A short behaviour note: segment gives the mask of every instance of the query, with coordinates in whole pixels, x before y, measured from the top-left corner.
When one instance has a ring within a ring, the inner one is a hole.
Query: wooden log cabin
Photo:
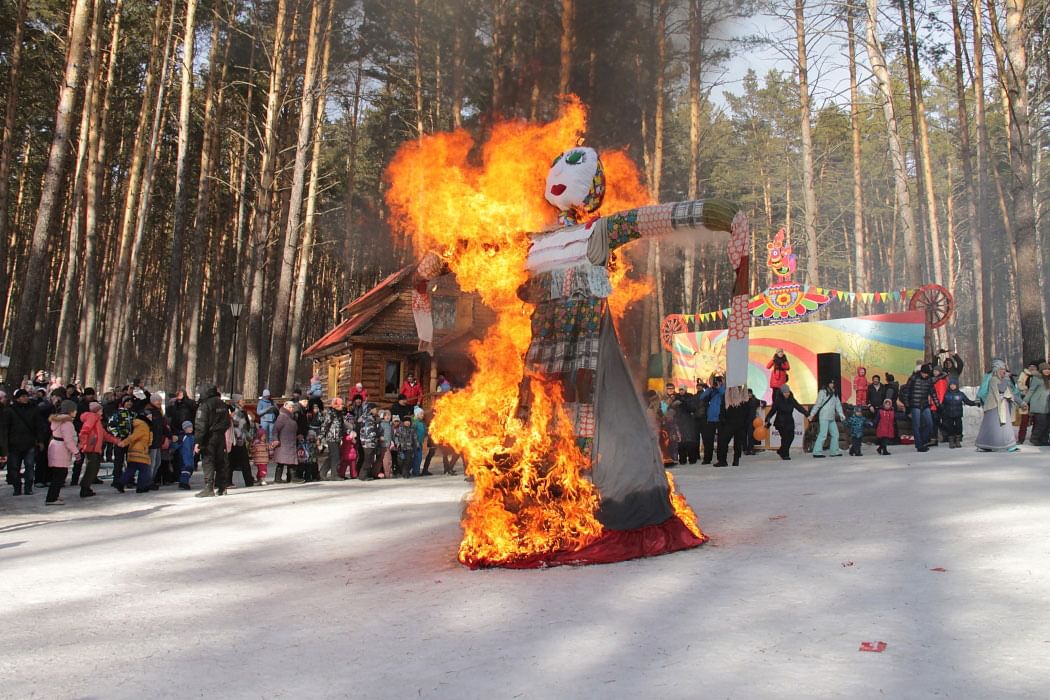
[[[475,368],[467,353],[469,342],[479,337],[495,319],[495,314],[474,294],[466,294],[460,290],[454,275],[443,275],[430,283],[434,326],[433,357],[428,351],[420,351],[412,310],[413,263],[394,273],[342,309],[347,318],[304,350],[303,357],[312,361],[314,372],[325,386],[325,397],[347,396],[358,381],[362,383],[371,401],[384,405],[394,402],[407,375],[413,372],[425,390],[424,406],[429,404],[429,395],[436,391],[438,375],[443,375],[456,387],[465,386]]]

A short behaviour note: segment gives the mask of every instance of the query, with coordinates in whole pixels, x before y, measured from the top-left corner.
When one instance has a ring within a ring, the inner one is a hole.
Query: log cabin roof
[[[303,358],[307,358],[321,353],[325,350],[344,342],[352,335],[363,328],[383,310],[399,297],[396,292],[380,297],[375,297],[372,304],[366,310],[357,312],[317,340],[302,353]],[[370,295],[378,289],[378,287],[365,294]],[[356,305],[352,303],[347,308]]]
[[[351,320],[357,314],[365,311],[377,304],[385,305],[386,298],[382,291],[395,287],[408,276],[415,268],[415,262],[392,274],[380,282],[372,289],[343,307],[342,311],[348,313]]]

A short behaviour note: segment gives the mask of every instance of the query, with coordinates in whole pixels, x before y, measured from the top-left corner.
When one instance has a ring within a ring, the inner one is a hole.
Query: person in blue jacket
[[[195,449],[196,441],[193,422],[186,420],[181,425],[182,433],[178,438],[175,447],[175,453],[180,464],[179,471],[179,488],[183,490],[189,490],[191,477],[195,467]]]
[[[706,421],[702,426],[703,452],[702,464],[707,465],[711,464],[712,459],[715,448],[715,439],[718,429],[725,391],[724,383],[721,377],[714,376],[710,385],[698,398],[698,403],[707,405]]]

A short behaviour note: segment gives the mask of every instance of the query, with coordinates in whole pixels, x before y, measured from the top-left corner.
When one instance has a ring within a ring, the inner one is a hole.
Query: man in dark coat
[[[194,424],[194,430],[197,437],[197,449],[202,455],[202,464],[205,480],[204,489],[197,493],[196,497],[207,497],[226,494],[226,486],[229,482],[228,466],[226,454],[225,433],[230,425],[230,414],[215,385],[206,385],[201,387],[201,400],[196,413]]]
[[[680,436],[677,448],[677,455],[679,464],[696,464],[699,459],[699,433],[696,415],[695,397],[689,394],[684,387],[679,387],[678,391],[670,405],[674,412],[674,420]]]
[[[31,495],[35,479],[37,451],[42,449],[48,433],[47,423],[38,405],[31,402],[29,393],[23,389],[19,389],[14,392],[14,401],[10,407],[6,419],[7,437],[7,483],[13,487],[15,495]]]
[[[916,450],[920,452],[928,451],[927,442],[932,435],[934,426],[931,409],[931,403],[939,408],[940,402],[935,391],[931,365],[923,364],[918,371],[910,379],[901,395],[907,407],[911,417]]]

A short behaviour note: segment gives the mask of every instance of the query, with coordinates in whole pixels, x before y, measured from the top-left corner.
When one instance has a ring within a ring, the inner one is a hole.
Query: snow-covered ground
[[[107,486],[87,502],[67,488],[64,508],[44,508],[42,498],[0,496],[0,696],[7,698],[320,697],[385,698],[1041,698],[1050,690],[1050,449],[1000,455],[939,447],[924,455],[900,446],[881,458],[868,446],[866,457],[782,462],[772,454],[749,459],[740,468],[680,467],[674,473],[713,541],[698,550],[613,565],[533,571],[470,571],[457,564],[458,516],[468,486],[461,477],[243,488],[224,498],[200,499],[170,488],[148,495],[118,494]],[[860,652],[862,641],[887,643],[883,653]]]

